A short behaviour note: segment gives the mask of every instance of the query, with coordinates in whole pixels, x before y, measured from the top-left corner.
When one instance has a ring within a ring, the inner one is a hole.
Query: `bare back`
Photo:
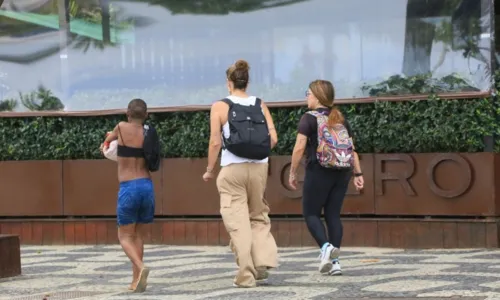
[[[150,173],[146,165],[146,160],[142,157],[122,157],[118,156],[117,160],[118,166],[118,178],[120,182],[142,178],[150,178]],[[125,122],[120,122],[119,124],[118,145],[133,148],[142,148],[144,140],[143,129],[142,125]]]

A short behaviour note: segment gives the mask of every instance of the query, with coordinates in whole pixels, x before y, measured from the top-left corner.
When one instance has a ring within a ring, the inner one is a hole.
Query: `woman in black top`
[[[353,168],[341,169],[333,169],[324,167],[318,163],[316,153],[318,145],[318,128],[316,116],[306,112],[299,121],[297,140],[293,151],[289,183],[291,188],[296,189],[297,182],[296,171],[301,159],[306,151],[306,166],[303,190],[303,213],[309,231],[321,249],[319,272],[334,275],[341,275],[341,269],[338,260],[343,231],[340,215],[347,188],[353,173],[355,186],[358,190],[363,188],[364,182],[357,153],[354,152]],[[317,80],[310,83],[308,91],[306,92],[308,108],[328,117],[328,127],[330,128],[336,124],[343,124],[352,139],[352,131],[349,124],[340,111],[333,106],[334,98],[334,88],[331,82],[323,80]],[[328,231],[328,237],[321,219],[322,208],[323,209]]]

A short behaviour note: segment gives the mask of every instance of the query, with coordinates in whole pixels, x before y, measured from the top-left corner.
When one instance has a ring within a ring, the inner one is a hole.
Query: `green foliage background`
[[[499,120],[500,106],[497,96],[479,99],[453,100],[443,100],[431,95],[428,100],[404,102],[378,102],[371,104],[351,104],[339,106],[352,125],[358,150],[363,153],[410,153],[433,152],[484,152],[484,136],[498,136],[500,132]],[[52,117],[0,118],[0,160],[99,159],[103,158],[98,150],[106,131],[111,130],[119,121],[124,120],[123,116],[86,117]],[[164,157],[203,157],[207,155],[207,146],[209,135],[209,112],[204,111],[196,112],[180,112],[152,114],[149,122],[156,127],[162,140]],[[294,144],[297,125],[300,118],[307,109],[302,108],[274,108],[272,112],[278,133],[279,143],[273,152],[277,155],[290,155]],[[495,149],[500,151],[500,142]]]

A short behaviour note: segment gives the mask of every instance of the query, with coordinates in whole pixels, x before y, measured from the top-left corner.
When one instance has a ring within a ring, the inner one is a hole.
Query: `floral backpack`
[[[316,111],[309,111],[308,113],[316,117],[317,123],[318,146],[316,152],[316,157],[319,164],[325,168],[342,169],[351,169],[354,165],[354,147],[352,137],[350,137],[346,127],[342,124],[336,124],[332,129],[328,125],[328,116]]]

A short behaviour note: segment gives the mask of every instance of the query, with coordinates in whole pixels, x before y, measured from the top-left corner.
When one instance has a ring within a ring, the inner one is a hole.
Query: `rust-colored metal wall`
[[[115,215],[117,196],[119,185],[117,178],[117,166],[115,162],[108,160],[70,160],[63,162],[63,195],[64,203],[62,215],[67,216],[104,216]],[[161,172],[154,172],[153,176],[156,198],[155,214],[159,215],[162,214],[162,189],[163,185]]]
[[[0,163],[0,216],[58,216],[63,214],[63,165],[61,161],[9,161]]]
[[[366,247],[427,248],[499,248],[498,236],[498,220],[461,220],[457,219],[423,220],[401,219],[350,218],[343,220],[344,230],[343,246]],[[111,219],[88,219],[84,220],[0,220],[0,233],[19,235],[23,245],[81,245],[118,244],[116,220]],[[213,219],[158,219],[152,224],[147,227],[145,241],[147,243],[177,245],[215,245],[228,246],[229,238],[221,220]],[[280,247],[295,246],[315,246],[315,242],[308,231],[304,221],[300,218],[272,218],[272,233]]]
[[[387,215],[445,215],[492,216],[496,215],[494,175],[494,154],[488,153],[481,153],[461,154],[447,153],[445,154],[426,154],[410,155],[404,154],[376,155],[374,164],[375,168],[375,192],[374,197],[376,214]]]
[[[343,210],[343,214],[366,215],[391,215],[396,216],[415,215],[450,216],[499,216],[500,206],[495,187],[500,185],[500,156],[491,153],[441,154],[362,154],[361,159],[365,180],[365,189],[360,193],[355,191],[351,185]],[[0,216],[114,216],[118,186],[115,163],[108,160],[75,160],[71,161],[42,161],[2,162],[0,169]],[[190,216],[194,215],[219,216],[219,200],[214,181],[206,183],[201,177],[206,167],[206,159],[179,159],[164,159],[161,170],[153,175],[157,197],[156,214],[168,216]],[[271,157],[266,197],[274,215],[301,214],[301,191],[291,191],[287,185],[290,157],[286,156]],[[303,179],[303,170],[299,170],[299,179]]]

